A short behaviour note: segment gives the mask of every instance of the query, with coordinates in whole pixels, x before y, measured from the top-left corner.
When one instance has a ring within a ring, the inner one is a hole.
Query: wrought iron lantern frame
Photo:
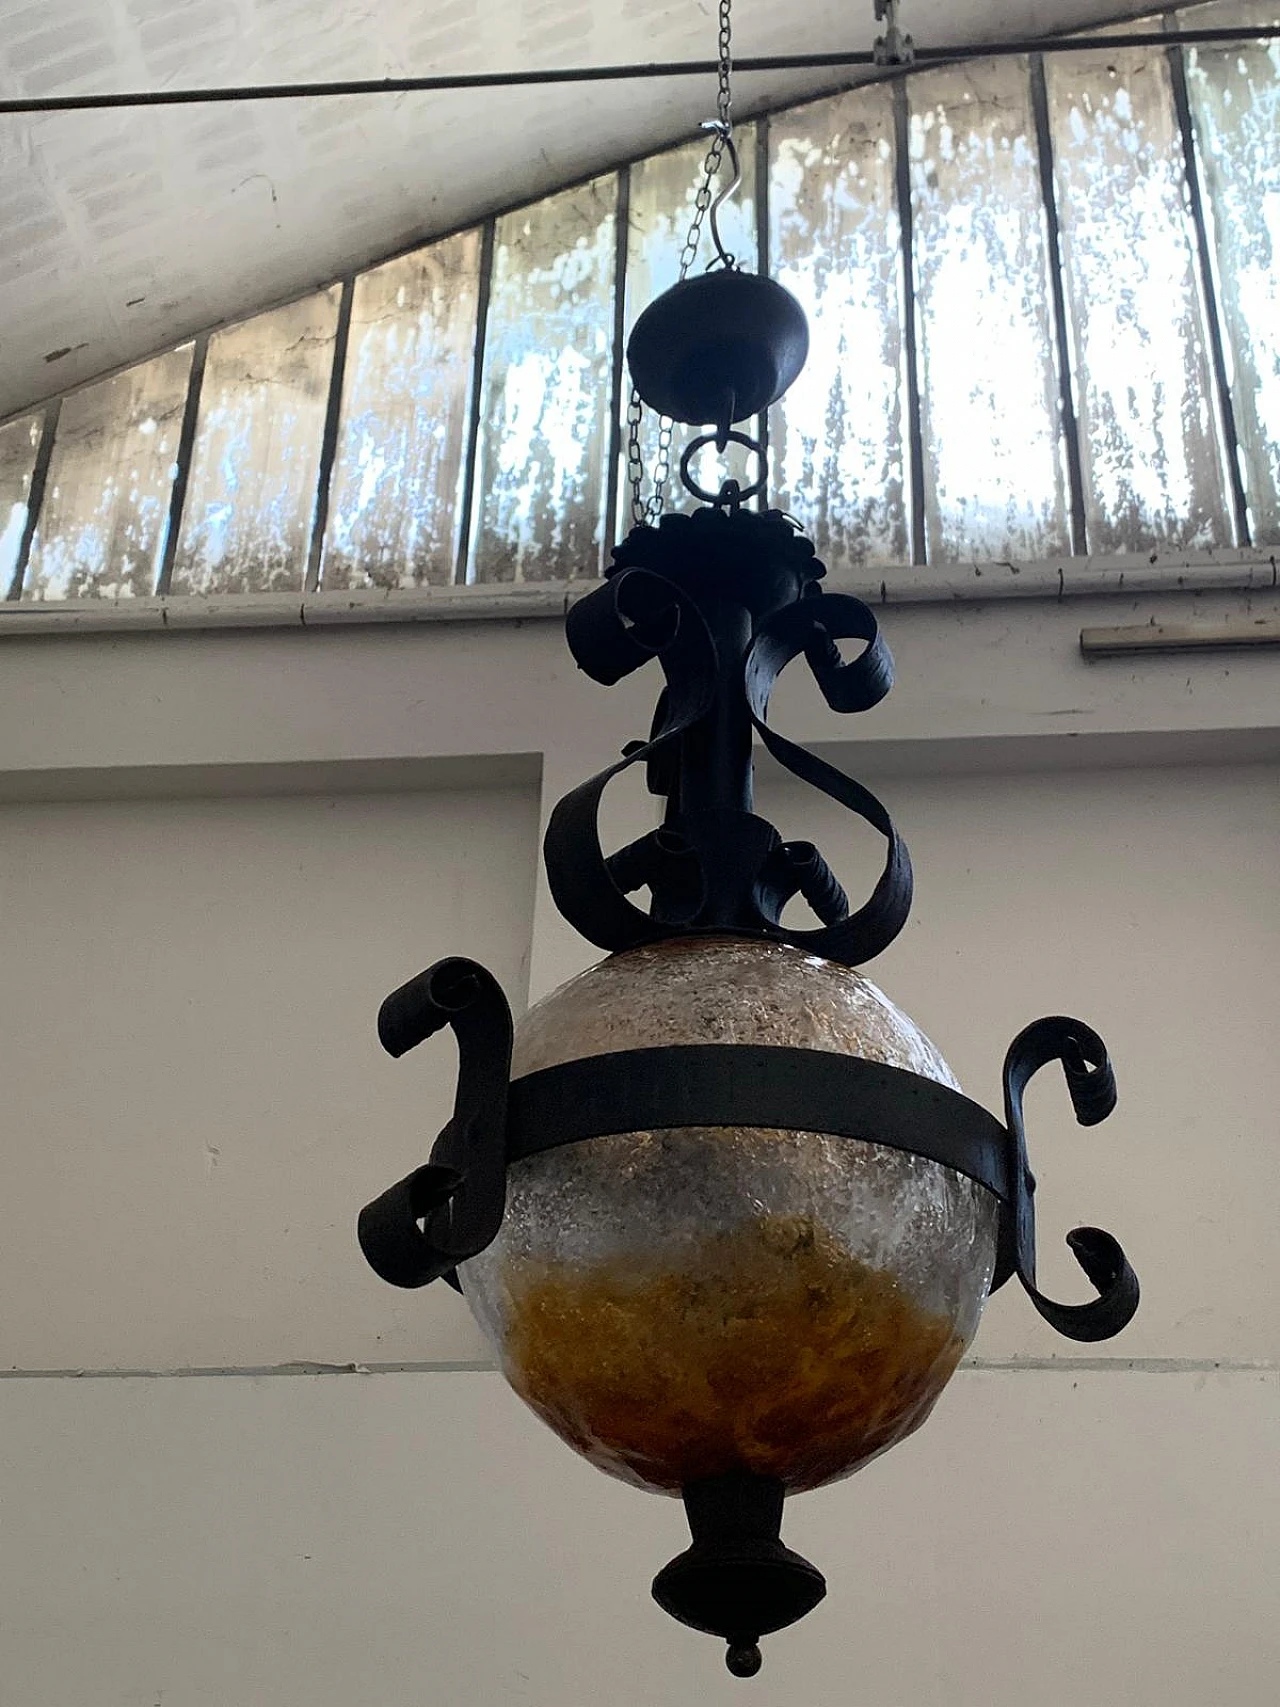
[[[672,419],[715,429],[694,439],[679,464],[682,482],[704,507],[655,516],[633,477],[635,527],[617,548],[603,584],[569,610],[565,628],[571,653],[585,675],[608,687],[655,661],[664,679],[648,736],[562,798],[550,816],[543,847],[549,886],[560,913],[589,941],[612,954],[675,938],[737,936],[791,945],[839,966],[859,967],[893,942],[909,916],[914,882],[908,850],[883,804],[857,780],[771,727],[768,704],[781,671],[802,658],[832,712],[856,715],[881,703],[893,684],[893,661],[871,609],[856,598],[821,590],[826,568],[785,514],[744,509],[745,492],[731,479],[712,497],[692,478],[691,457],[706,443],[764,449],[734,427],[770,406],[802,369],[809,339],[802,310],[778,283],[738,272],[719,241],[709,186],[723,152],[737,170],[728,117],[728,3],[721,0],[721,103],[680,281],[640,315],[626,351],[638,398],[664,413],[661,494]],[[444,958],[388,996],[377,1020],[382,1045],[397,1058],[444,1028],[455,1033],[459,1066],[454,1110],[425,1163],[366,1206],[359,1216],[359,1242],[376,1273],[401,1288],[458,1280],[457,1269],[495,1241],[505,1218],[508,1167],[554,1148],[627,1133],[715,1128],[776,1129],[876,1144],[937,1162],[986,1188],[1000,1208],[992,1292],[1016,1275],[1039,1313],[1062,1334],[1083,1342],[1107,1339],[1127,1325],[1138,1305],[1138,1280],[1117,1241],[1096,1227],[1077,1227],[1067,1241],[1097,1295],[1088,1303],[1062,1304],[1037,1288],[1034,1189],[1022,1116],[1025,1091],[1035,1073],[1058,1061],[1080,1125],[1097,1125],[1116,1105],[1115,1079],[1105,1046],[1093,1028],[1065,1016],[1041,1018],[1017,1035],[1004,1060],[1002,1121],[952,1087],[903,1068],[826,1050],[742,1043],[684,1043],[599,1053],[512,1078],[513,1016],[497,980],[476,961]],[[729,1670],[745,1677],[760,1669],[759,1638],[804,1616],[826,1593],[820,1572],[781,1543],[783,1483],[742,1469],[683,1486],[693,1543],[656,1577],[653,1596],[675,1618],[726,1640]],[[858,816],[884,838],[884,865],[866,900],[856,908],[817,847],[787,839],[754,809],[753,753],[757,740],[780,767]],[[602,847],[598,813],[608,783],[636,765],[664,806],[660,826],[611,854]],[[707,210],[720,259],[702,277],[685,276]],[[784,922],[784,910],[800,897],[816,920],[808,930]]]
[[[676,937],[733,934],[793,944],[841,965],[858,966],[888,946],[906,922],[913,894],[910,856],[886,809],[863,785],[769,726],[769,695],[783,667],[803,657],[831,710],[854,714],[880,702],[893,684],[892,661],[871,609],[856,599],[819,590],[824,568],[781,512],[747,512],[730,482],[715,505],[632,529],[603,585],[569,611],[567,641],[582,671],[607,686],[656,659],[665,679],[649,736],[561,799],[548,824],[543,850],[552,895],[565,918],[598,947],[614,952]],[[1003,1121],[958,1091],[902,1068],[814,1049],[742,1044],[690,1044],[614,1051],[511,1078],[512,1014],[499,984],[476,961],[444,958],[388,996],[378,1016],[379,1039],[397,1057],[447,1027],[457,1039],[459,1071],[454,1110],[427,1162],[369,1204],[359,1216],[359,1242],[376,1273],[396,1286],[419,1287],[441,1277],[458,1288],[457,1266],[485,1250],[503,1226],[508,1166],[545,1150],[620,1133],[686,1128],[771,1127],[880,1144],[932,1160],[975,1180],[999,1201],[999,1230],[993,1292],[1016,1275],[1039,1314],[1064,1336],[1089,1343],[1118,1334],[1137,1310],[1139,1283],[1118,1242],[1098,1227],[1076,1227],[1067,1241],[1097,1295],[1089,1303],[1057,1303],[1037,1288],[1034,1192],[1022,1110],[1027,1084],[1046,1065],[1060,1063],[1079,1124],[1099,1124],[1115,1107],[1115,1078],[1103,1040],[1085,1023],[1061,1015],[1039,1019],[1014,1038],[1003,1065]],[[654,1580],[654,1599],[677,1620],[724,1638],[730,1672],[749,1677],[760,1667],[759,1638],[804,1616],[826,1593],[820,1572],[781,1543],[782,1483],[742,1471],[683,1488],[694,1543]],[[839,802],[885,837],[885,865],[867,900],[855,910],[822,854],[809,842],[787,841],[753,809],[752,754],[755,737],[787,771]],[[636,764],[666,805],[661,827],[609,855],[602,847],[597,814],[608,782]],[[806,931],[783,924],[783,908],[799,895],[818,921]],[[863,649],[846,661],[839,643],[851,639]],[[645,887],[652,898],[647,912],[630,898]]]

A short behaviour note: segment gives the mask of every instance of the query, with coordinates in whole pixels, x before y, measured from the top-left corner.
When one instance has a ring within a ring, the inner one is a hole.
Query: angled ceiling
[[[691,78],[497,92],[443,93],[0,118],[0,417],[216,324],[292,295],[386,254],[688,133],[715,106],[708,80]],[[0,0],[0,92],[12,96],[707,58],[715,46],[715,0],[229,0]],[[904,0],[903,22],[923,45],[1023,37],[1131,14],[1138,8],[1099,0],[955,0],[945,11]],[[735,51],[742,55],[867,48],[878,33],[871,0],[809,0],[800,8],[766,0],[735,0]],[[829,73],[742,76],[735,93],[743,113],[833,87]]]

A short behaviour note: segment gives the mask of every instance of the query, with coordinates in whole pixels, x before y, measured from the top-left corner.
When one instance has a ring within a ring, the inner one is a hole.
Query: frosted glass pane
[[[910,78],[910,145],[928,552],[931,561],[1054,556],[1071,550],[1069,507],[1054,341],[1046,227],[1027,61],[1009,58]]]
[[[1089,550],[1118,553],[1155,546],[1209,546],[1230,541],[1231,533],[1181,147],[1166,57],[1161,50],[1119,48],[1103,52],[1048,56],[1046,63],[1069,321],[1077,386]]]
[[[360,275],[355,282],[337,454],[332,478],[320,582],[325,588],[404,587],[452,581],[457,551],[477,317],[480,233],[473,229]]]
[[[1108,24],[1089,24],[1076,31],[1066,32],[1067,39],[1080,36],[1095,37],[1099,36],[1120,37],[1127,35],[1161,33],[1164,28],[1164,15],[1158,11]]]
[[[1188,75],[1206,204],[1217,262],[1219,296],[1232,378],[1232,395],[1253,540],[1273,542],[1280,538],[1280,41],[1265,43],[1188,48]],[[1187,28],[1280,23],[1280,5],[1211,7],[1212,19],[1198,8],[1182,15]]]
[[[560,580],[595,575],[600,567],[612,375],[616,178],[612,175],[545,200],[497,221],[485,352],[477,483],[477,523],[474,529],[470,578],[478,581]]]
[[[209,343],[193,459],[172,583],[174,593],[281,591],[302,589],[308,558],[340,292],[337,286],[213,334]]]
[[[28,517],[28,498],[41,436],[42,416],[37,414],[13,420],[0,427],[0,599],[7,595],[15,569]]]
[[[770,241],[772,274],[799,299],[809,320],[810,354],[806,368],[770,415],[771,501],[794,516],[812,536],[820,556],[834,566],[910,560],[905,438],[901,235],[897,207],[892,89],[884,84],[782,114],[770,126]]]
[[[624,324],[626,335],[653,299],[678,281],[680,257],[702,180],[709,139],[704,137],[688,145],[636,162],[631,171]],[[735,133],[743,174],[741,186],[718,214],[722,240],[744,270],[757,270],[758,250],[755,204],[756,131],[748,125]],[[724,479],[734,478],[744,485],[758,478],[758,461],[740,448],[732,445],[722,460],[710,446],[692,462],[691,473],[707,490],[716,491]],[[665,509],[692,509],[697,503],[682,487],[677,476],[680,453],[699,428],[677,424],[673,431],[672,477],[667,486]],[[640,442],[646,473],[644,493],[649,494],[657,453],[659,421],[647,408],[642,419]],[[625,533],[631,524],[631,489],[627,473],[625,423],[620,474],[619,533]],[[706,221],[690,275],[704,272],[715,253]],[[727,157],[712,194],[730,181]],[[630,397],[629,376],[624,375],[623,411]],[[739,429],[754,435],[754,423],[747,422]]]
[[[67,397],[62,404],[39,523],[24,581],[23,598],[39,599],[148,597],[154,593],[166,539],[170,500],[192,359],[189,344]]]

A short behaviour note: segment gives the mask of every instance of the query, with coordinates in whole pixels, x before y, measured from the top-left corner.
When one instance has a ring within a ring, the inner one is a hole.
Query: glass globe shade
[[[812,1489],[851,1473],[922,1423],[974,1336],[994,1267],[999,1206],[986,1189],[941,1164],[878,1144],[803,1132],[737,1127],[633,1132],[567,1144],[511,1165],[505,1222],[494,1244],[458,1270],[462,1288],[512,1387],[564,1440],[608,1474],[670,1494],[702,1478],[739,1469],[780,1479],[791,1492]],[[513,1076],[611,1051],[672,1044],[731,1043],[786,1045],[862,1056],[959,1088],[941,1055],[906,1016],[860,974],[787,945],[729,936],[669,940],[610,957],[536,1004],[516,1027]]]

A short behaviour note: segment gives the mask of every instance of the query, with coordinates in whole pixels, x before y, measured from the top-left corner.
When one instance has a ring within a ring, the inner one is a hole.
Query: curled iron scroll
[[[822,759],[776,733],[767,724],[768,704],[776,679],[787,664],[803,653],[829,706],[840,713],[868,710],[887,695],[893,682],[892,658],[870,609],[849,595],[813,594],[777,612],[757,634],[745,661],[744,685],[754,727],[771,755],[794,775],[848,808],[882,833],[888,842],[885,866],[870,898],[858,911],[816,930],[780,932],[785,940],[847,965],[859,965],[883,951],[897,937],[909,914],[913,890],[912,870],[908,851],[882,804],[870,791]],[[847,663],[841,659],[835,642],[848,637],[867,641],[866,649]]]
[[[378,1029],[383,1048],[397,1058],[446,1026],[452,1027],[458,1044],[459,1068],[453,1115],[434,1145],[429,1162],[383,1193],[360,1212],[357,1235],[365,1257],[382,1280],[412,1289],[443,1276],[456,1286],[455,1266],[486,1248],[497,1234],[505,1212],[506,1130],[513,1024],[506,997],[494,976],[474,961],[456,957],[439,961],[388,997],[379,1012]]]
[[[1097,1033],[1077,1020],[1055,1015],[1037,1021],[1022,1031],[1009,1048],[1004,1065],[1005,1114],[1012,1152],[1010,1159],[1013,1198],[1007,1209],[994,1286],[1015,1271],[1038,1313],[1060,1333],[1077,1341],[1094,1342],[1115,1336],[1131,1321],[1139,1302],[1139,1282],[1117,1240],[1100,1229],[1080,1226],[1067,1235],[1067,1243],[1099,1297],[1079,1305],[1059,1304],[1045,1297],[1036,1287],[1034,1195],[1035,1184],[1027,1156],[1023,1110],[1024,1091],[1035,1073],[1054,1060],[1061,1061],[1078,1122],[1089,1126],[1104,1120],[1116,1105],[1115,1080],[1105,1046]]]
[[[717,655],[714,641],[694,601],[674,583],[646,569],[624,570],[570,609],[566,627],[569,646],[578,665],[595,680],[609,686],[656,656],[668,683],[648,742],[630,744],[620,760],[570,791],[553,809],[544,838],[544,856],[549,886],[557,908],[569,923],[595,945],[615,952],[671,933],[628,899],[625,887],[638,887],[643,867],[638,846],[607,860],[600,843],[598,815],[604,789],[613,778],[634,764],[661,762],[678,738],[710,710],[717,686]],[[699,895],[692,896],[692,914],[699,910]]]

